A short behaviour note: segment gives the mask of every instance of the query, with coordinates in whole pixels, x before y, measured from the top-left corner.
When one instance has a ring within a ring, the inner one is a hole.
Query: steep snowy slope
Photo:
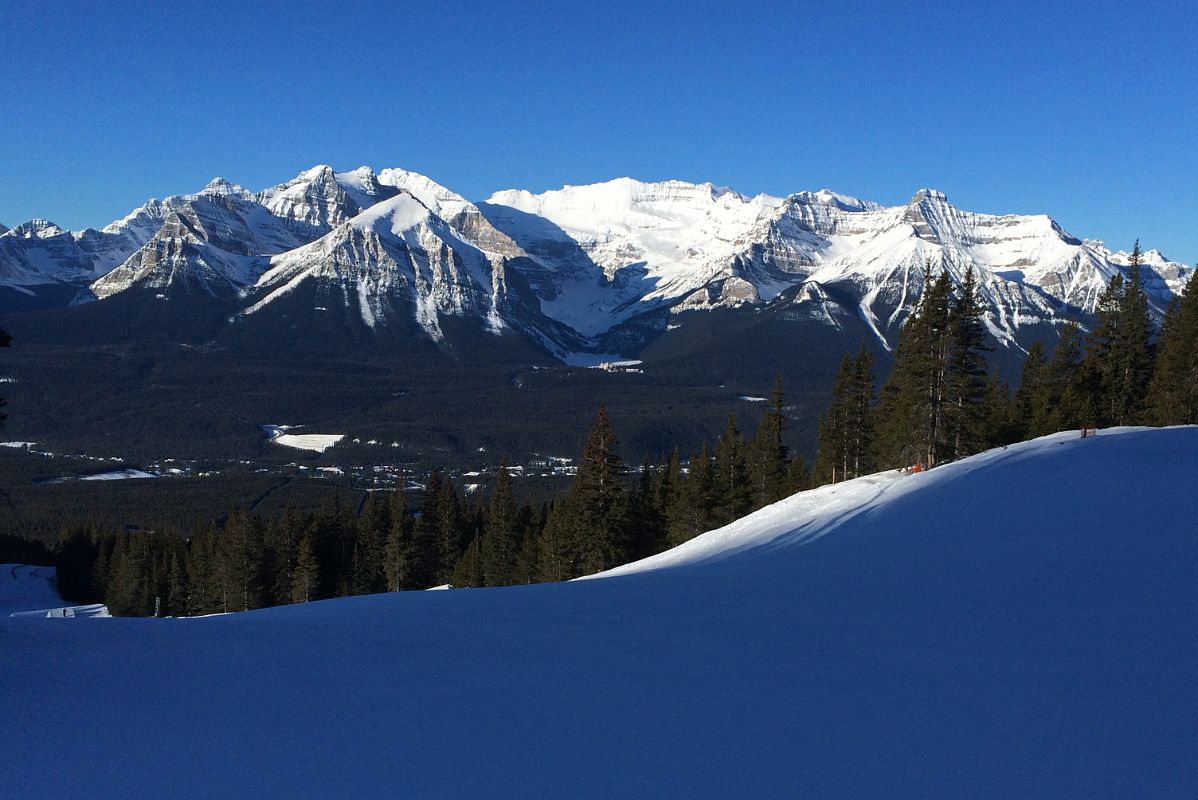
[[[881,475],[801,494],[648,562],[575,584],[373,596],[205,619],[104,621],[0,620],[5,792],[22,797],[102,796],[727,797],[1192,797],[1198,790],[1198,762],[1193,757],[1198,705],[1193,689],[1198,601],[1192,588],[1198,562],[1191,492],[1160,490],[1167,477],[1198,471],[1198,429],[1107,431],[1085,441],[1068,433],[992,452],[917,476]]]
[[[372,328],[397,312],[413,316],[431,338],[441,339],[439,314],[471,314],[484,318],[496,331],[504,326],[497,310],[504,291],[503,275],[477,247],[465,241],[440,217],[405,189],[347,221],[309,246],[275,257],[257,285],[262,295],[245,313],[254,314],[307,282],[320,282],[340,295],[341,303],[355,303],[364,323]]]

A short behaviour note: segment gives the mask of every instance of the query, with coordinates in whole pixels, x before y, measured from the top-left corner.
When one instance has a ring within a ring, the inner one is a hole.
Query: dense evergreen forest
[[[234,510],[222,526],[199,531],[186,538],[172,531],[116,531],[82,523],[65,527],[53,552],[63,596],[77,602],[102,602],[119,615],[179,615],[233,611],[340,596],[439,586],[476,587],[566,580],[660,552],[800,490],[885,469],[930,468],[994,447],[1069,428],[1198,423],[1198,288],[1193,281],[1169,309],[1156,336],[1142,286],[1137,245],[1126,278],[1116,275],[1102,296],[1091,331],[1068,323],[1051,353],[1037,344],[1030,349],[1015,393],[987,365],[987,334],[972,272],[956,287],[945,274],[925,276],[925,292],[901,330],[890,377],[877,389],[874,359],[865,346],[843,359],[827,412],[820,418],[818,455],[811,469],[783,445],[784,389],[780,378],[751,436],[742,431],[734,414],[714,444],[705,443],[686,459],[677,451],[629,470],[620,458],[613,423],[601,406],[584,445],[576,476],[565,493],[541,505],[516,503],[506,465],[498,469],[490,496],[467,502],[435,468],[418,496],[400,490],[372,492],[359,511],[334,501],[313,513],[288,512],[272,519]],[[6,551],[19,545],[0,541]]]

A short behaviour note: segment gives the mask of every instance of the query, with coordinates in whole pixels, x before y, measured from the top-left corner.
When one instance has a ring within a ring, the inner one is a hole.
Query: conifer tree
[[[412,585],[410,581],[410,564],[413,545],[413,523],[408,507],[402,476],[394,493],[389,516],[390,526],[385,547],[385,559],[384,568],[387,591],[399,591]]]
[[[386,578],[384,568],[384,553],[387,537],[391,529],[390,514],[387,501],[376,492],[371,492],[368,496],[362,513],[355,527],[355,539],[352,560],[353,577],[351,590],[355,594],[368,594],[386,591]]]
[[[1152,362],[1151,339],[1152,327],[1147,298],[1142,286],[1141,257],[1137,240],[1125,278],[1117,272],[1099,299],[1096,311],[1096,322],[1086,341],[1086,353],[1083,369],[1086,391],[1093,400],[1093,419],[1082,422],[1101,426],[1134,424],[1140,420],[1144,397],[1144,389],[1151,377]]]
[[[973,270],[971,265],[967,270],[959,291],[951,301],[949,317],[948,348],[945,371],[945,391],[948,399],[945,408],[945,457],[954,460],[979,452],[985,443],[983,408],[987,386],[987,374],[985,352],[989,349],[982,320],[984,310],[978,290]]]
[[[717,443],[713,481],[714,514],[716,525],[727,524],[746,515],[751,509],[753,488],[749,481],[748,466],[745,452],[747,448],[738,426],[735,414],[731,414],[728,419],[726,426]]]
[[[951,282],[944,271],[933,283],[929,264],[924,273],[924,288],[918,305],[901,329],[891,374],[881,393],[878,417],[880,422],[876,453],[880,464],[888,467],[905,466],[916,461],[930,467],[939,463],[945,453],[945,413],[948,396],[946,382],[950,339]]]
[[[96,546],[90,528],[82,524],[72,523],[61,531],[56,549],[57,585],[62,597],[81,603],[99,602],[99,598],[92,592],[92,571],[96,561]]]
[[[291,603],[305,603],[316,598],[320,580],[319,569],[311,533],[304,535],[300,540],[297,552],[290,596]]]
[[[454,568],[448,582],[455,588],[475,588],[490,585],[485,579],[483,547],[480,543],[481,537],[475,536],[469,543]]]
[[[1122,318],[1121,311],[1124,292],[1124,278],[1117,272],[1111,279],[1096,303],[1095,321],[1089,335],[1085,337],[1085,357],[1081,368],[1080,383],[1083,393],[1091,399],[1090,414],[1080,422],[1087,425],[1111,425],[1114,417],[1116,377],[1118,373],[1116,354],[1119,350]]]
[[[1051,357],[1038,368],[1034,385],[1027,393],[1027,407],[1025,412],[1021,405],[1021,413],[1026,413],[1026,436],[1033,438],[1092,423],[1094,412],[1083,366],[1083,335],[1079,325],[1071,320],[1063,326]]]
[[[575,519],[573,573],[571,577],[595,573],[614,566],[621,562],[626,507],[623,487],[620,478],[624,466],[616,449],[618,443],[604,407],[601,405],[582,452],[576,477],[570,490],[570,505]]]
[[[1198,281],[1191,277],[1182,294],[1171,303],[1162,326],[1156,366],[1149,388],[1147,400],[1147,421],[1157,425],[1198,424]]]
[[[262,576],[260,568],[263,549],[263,532],[261,519],[244,511],[235,511],[229,515],[220,539],[218,558],[222,611],[240,611],[261,607]]]
[[[1153,362],[1153,354],[1151,346],[1152,324],[1147,296],[1143,288],[1143,278],[1141,268],[1142,255],[1138,239],[1133,249],[1119,308],[1120,322],[1117,346],[1113,353],[1114,359],[1112,381],[1109,391],[1109,413],[1112,424],[1125,425],[1140,423],[1144,406],[1145,390],[1151,378]]]
[[[276,604],[290,603],[292,581],[300,539],[304,533],[304,520],[290,508],[287,508],[282,517],[267,528],[267,548],[271,553],[270,593]]]
[[[536,513],[530,505],[524,504],[519,509],[519,528],[521,532],[520,546],[517,553],[516,564],[513,574],[513,584],[530,584],[540,580],[540,566],[539,562],[540,544],[540,532],[544,529],[547,507],[543,506],[540,514]]]
[[[844,356],[833,389],[832,403],[821,419],[819,450],[816,465],[817,479],[821,482],[836,482],[857,477],[872,471],[874,381],[873,376],[873,357],[862,342],[856,357]]]
[[[435,499],[438,518],[437,545],[438,554],[434,585],[443,585],[451,582],[452,570],[464,550],[463,535],[463,523],[461,506],[455,489],[450,480],[442,480],[439,491]]]
[[[538,565],[541,582],[558,582],[574,577],[573,556],[572,552],[573,548],[574,533],[567,501],[563,499],[556,499],[549,504],[546,514],[545,523],[539,540]]]
[[[784,396],[782,380],[778,374],[772,389],[770,403],[758,426],[748,451],[750,480],[752,484],[753,508],[759,508],[780,500],[788,494],[786,476],[788,450],[783,443],[784,417]]]
[[[1020,438],[1027,436],[1031,429],[1031,422],[1036,412],[1036,403],[1041,394],[1047,361],[1043,343],[1038,340],[1030,345],[1022,364],[1020,382],[1013,399],[1014,413],[1019,430]]]
[[[145,615],[147,611],[145,550],[143,536],[139,534],[131,534],[118,539],[113,551],[104,602],[115,616]]]
[[[991,448],[1010,444],[1018,441],[1022,438],[1023,428],[1015,413],[1013,401],[1009,387],[996,371],[991,373],[987,381],[985,394],[982,406],[982,444],[984,448]]]
[[[490,507],[486,532],[482,542],[481,557],[482,585],[493,586],[506,586],[512,583],[519,540],[517,509],[512,492],[510,475],[506,459],[503,459],[496,475],[496,482]]]
[[[189,598],[187,610],[191,614],[203,614],[216,612],[221,610],[215,578],[216,555],[215,550],[216,534],[211,528],[205,528],[194,534],[189,543],[186,565],[189,578]]]
[[[176,539],[172,544],[168,554],[166,589],[162,611],[163,615],[174,616],[186,614],[189,594],[188,581],[185,563],[185,549],[181,540]]]
[[[707,442],[703,442],[700,450],[691,456],[685,477],[681,480],[679,489],[675,494],[674,501],[667,514],[667,533],[670,546],[675,546],[715,527],[714,472]]]
[[[812,484],[811,476],[804,459],[800,456],[796,456],[788,462],[786,477],[787,492],[791,494],[811,488]]]
[[[626,559],[630,561],[646,557],[662,550],[665,546],[665,525],[663,508],[659,501],[660,487],[646,455],[643,461],[639,474],[639,480],[630,500],[630,508],[626,546]]]
[[[423,589],[433,586],[442,569],[441,562],[441,534],[440,505],[436,499],[442,495],[442,482],[439,470],[434,468],[430,473],[423,495],[421,510],[414,526],[409,567],[409,575],[412,588]]]

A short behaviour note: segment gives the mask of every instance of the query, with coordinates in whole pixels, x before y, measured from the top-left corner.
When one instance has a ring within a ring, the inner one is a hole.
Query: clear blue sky
[[[71,228],[105,225],[152,197],[197,190],[217,174],[256,189],[286,180],[311,165],[402,167],[419,171],[476,200],[513,185],[537,191],[622,176],[708,180],[746,191],[778,194],[825,187],[886,203],[904,202],[921,186],[940,188],[961,208],[990,212],[1050,213],[1073,233],[1127,248],[1136,237],[1187,264],[1198,261],[1198,17],[1190,2],[981,3],[625,3],[276,3],[88,3],[6,0],[0,20],[0,220],[10,226],[37,215]]]

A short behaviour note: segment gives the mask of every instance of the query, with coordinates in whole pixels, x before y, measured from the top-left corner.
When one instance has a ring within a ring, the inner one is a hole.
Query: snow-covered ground
[[[56,572],[53,567],[10,564],[0,564],[0,617],[14,616],[31,617],[77,618],[100,616],[108,616],[107,607],[100,605],[73,606],[65,603],[56,590]]]
[[[299,449],[323,452],[340,442],[346,435],[342,434],[303,434],[289,433],[297,426],[275,425],[265,425],[261,426],[274,444]]]
[[[125,469],[90,475],[80,477],[79,480],[87,481],[106,480],[143,479],[147,479],[159,477],[158,475],[134,468]]]
[[[801,494],[665,554],[588,581],[530,587],[409,593],[347,599],[203,619],[121,620],[67,625],[19,618],[0,619],[0,730],[4,793],[13,797],[1006,797],[1198,797],[1198,635],[1198,544],[1192,476],[1198,472],[1198,428],[1112,431],[1084,440],[1071,433],[1017,445],[914,476],[883,474]]]

